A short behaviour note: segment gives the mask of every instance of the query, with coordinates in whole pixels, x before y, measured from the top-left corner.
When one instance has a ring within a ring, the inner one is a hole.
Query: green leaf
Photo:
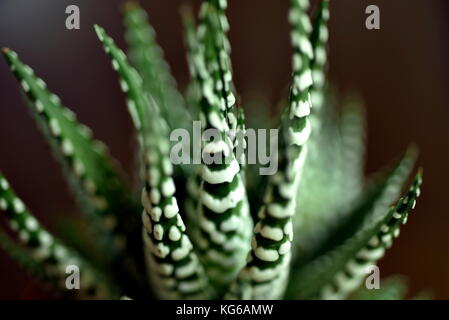
[[[335,104],[334,100],[329,96],[326,103],[326,107],[321,110],[318,117],[313,108],[311,116],[312,130],[308,145],[308,154],[304,166],[303,177],[298,188],[296,213],[294,220],[294,257],[308,255],[316,249],[329,234],[329,229],[334,222],[341,207],[341,195],[342,191],[341,184],[341,171],[339,167],[342,162],[341,143]],[[344,189],[345,194],[352,194],[351,190]]]
[[[229,30],[229,24],[225,12],[227,8],[227,1],[208,0],[203,2],[200,11],[200,24],[198,28],[198,37],[201,44],[204,48],[205,56],[205,63],[210,75],[212,76],[214,89],[220,101],[221,108],[227,121],[229,129],[237,129],[237,119],[235,107],[236,100],[234,92],[234,87],[230,54],[231,48],[230,43],[227,37],[227,33]]]
[[[62,105],[60,99],[48,90],[44,81],[36,76],[31,68],[20,61],[16,53],[8,49],[4,49],[3,53],[10,67],[29,99],[31,110],[52,148],[55,155],[62,165],[73,191],[84,211],[96,220],[101,221],[102,227],[111,232],[117,232],[121,234],[132,230],[133,217],[135,208],[129,193],[119,175],[118,170],[118,164],[109,154],[104,144],[99,141],[93,139],[91,131],[87,126],[78,123],[73,112]]]
[[[329,2],[325,0],[319,3],[312,25],[312,31],[309,36],[313,53],[310,63],[313,81],[310,91],[312,104],[310,119],[312,130],[308,146],[308,155],[306,159],[304,173],[298,192],[298,199],[297,212],[294,221],[295,247],[299,247],[301,251],[309,252],[315,248],[321,240],[322,236],[326,234],[326,223],[339,208],[340,173],[338,167],[341,162],[340,145],[340,136],[338,130],[335,102],[332,95],[327,92],[327,50],[328,38]],[[294,254],[300,251],[295,249]]]
[[[375,217],[384,213],[392,202],[399,197],[401,189],[409,176],[417,156],[417,152],[414,148],[410,148],[398,163],[398,164],[391,169],[387,175],[380,179],[379,183],[372,182],[368,186],[363,194],[359,198],[354,206],[349,209],[349,213],[341,212],[340,220],[337,223],[334,233],[323,246],[323,253],[330,248],[334,247],[344,241],[358,229],[368,217],[373,216]]]
[[[239,162],[241,169],[241,173],[246,186],[246,177],[245,172],[247,165],[246,153],[247,147],[248,142],[245,136],[246,132],[245,115],[243,107],[239,106],[237,109],[237,117],[236,115],[237,128],[235,140],[234,145],[235,154],[238,162]]]
[[[155,37],[155,32],[149,23],[147,14],[138,4],[130,2],[125,7],[125,14],[124,19],[126,30],[125,38],[128,44],[130,61],[142,77],[144,90],[152,96],[160,107],[162,116],[166,119],[171,129],[184,128],[191,126],[191,117],[187,109],[183,98],[176,88],[176,82],[170,72],[170,68],[163,56],[163,52],[161,48],[157,43]]]
[[[200,93],[199,102],[203,129],[212,129],[218,140],[208,141],[202,140],[202,155],[207,154],[211,159],[215,159],[214,154],[220,157],[221,164],[214,162],[201,164],[201,177],[198,198],[200,204],[196,213],[190,212],[189,217],[195,217],[200,230],[193,230],[195,243],[199,247],[198,251],[211,281],[216,286],[219,297],[223,294],[230,283],[245,264],[251,235],[252,224],[246,191],[240,171],[240,167],[233,152],[233,143],[228,135],[229,128],[226,116],[226,106],[223,102],[221,94],[216,91],[216,83],[220,80],[219,72],[210,73],[207,67],[210,63],[216,63],[214,47],[201,42],[205,40],[204,35],[214,44],[214,35],[207,32],[208,28],[205,20],[211,13],[209,3],[203,2],[201,14],[203,20],[197,35],[194,31],[194,24],[191,15],[185,9],[183,15],[186,34],[186,42],[189,49],[188,59],[192,78]],[[193,180],[189,182],[193,184],[197,182]]]
[[[18,235],[20,240],[30,251],[30,255],[21,250],[3,237],[2,244],[6,249],[19,259],[21,263],[32,271],[38,272],[43,278],[47,280],[64,295],[74,295],[79,298],[89,298],[110,299],[116,297],[116,291],[102,275],[72,249],[67,247],[45,230],[25,206],[21,199],[17,197],[7,181],[0,172],[0,209],[6,213],[6,218],[9,223],[10,228]],[[68,291],[66,286],[67,270],[68,266],[77,266],[80,271],[80,286],[79,290]]]
[[[323,0],[319,3],[313,25],[313,29],[310,38],[314,54],[311,63],[312,77],[314,82],[311,90],[312,104],[315,108],[314,112],[318,114],[325,105],[325,94],[327,74],[326,72],[327,62],[327,47],[329,35],[328,26],[329,16],[330,18],[329,9],[329,0]]]
[[[349,212],[360,195],[364,188],[364,137],[365,125],[363,108],[358,100],[352,99],[345,103],[339,120],[335,111],[333,99],[328,96],[326,106],[320,113],[320,128],[314,127],[309,144],[309,155],[306,160],[302,192],[298,192],[298,201],[297,216],[302,218],[295,220],[295,228],[296,232],[295,243],[303,254],[308,254],[318,247],[329,233],[332,226],[341,218],[341,212]],[[312,126],[318,118],[312,114]]]
[[[394,238],[399,235],[399,226],[407,221],[409,211],[414,208],[416,200],[420,193],[422,179],[420,171],[405,196],[399,200],[395,206],[383,213],[374,211],[371,215],[366,216],[362,224],[340,245],[324,253],[313,261],[302,267],[293,280],[296,286],[289,288],[293,298],[304,299],[313,298],[336,299],[344,298],[359,286],[367,274],[367,267],[375,264],[384,254],[386,249],[390,247]]]
[[[187,94],[187,99],[193,110],[194,119],[198,121],[200,116],[201,102],[201,89],[200,85],[203,77],[200,72],[208,74],[205,67],[200,70],[198,68],[204,61],[203,50],[201,50],[196,31],[196,29],[191,6],[182,6],[181,13],[184,29],[184,40],[187,51],[187,62],[191,79]],[[188,177],[186,184],[186,195],[183,200],[186,217],[187,231],[191,237],[196,246],[201,239],[200,230],[198,223],[198,213],[201,179],[201,167],[198,165],[191,165],[194,167],[193,174]],[[201,143],[201,139],[199,136],[197,141],[193,140],[192,134],[192,143]]]
[[[173,167],[169,157],[168,126],[160,115],[159,107],[154,99],[149,95],[145,95],[143,87],[143,81],[135,69],[129,64],[123,51],[116,46],[113,39],[107,35],[103,28],[96,25],[95,30],[107,54],[111,57],[113,67],[119,74],[122,90],[126,93],[128,100],[128,107],[134,122],[139,138],[144,166],[145,186],[142,192],[142,204],[144,208],[142,215],[143,229],[144,253],[149,276],[154,292],[159,298],[168,299],[201,299],[209,298],[213,295],[203,268],[194,250],[178,208],[173,177]]]
[[[0,228],[0,247],[18,264],[22,267],[33,276],[44,281],[45,281],[45,273],[44,269],[40,263],[34,259],[32,257],[28,251],[21,246],[15,242]]]
[[[396,165],[390,168],[387,173],[380,178],[374,179],[365,187],[365,191],[356,199],[351,207],[344,207],[332,211],[332,215],[322,215],[321,222],[318,218],[314,222],[317,227],[315,230],[319,235],[316,239],[317,243],[310,248],[304,247],[308,243],[298,243],[298,249],[300,252],[296,264],[301,265],[309,261],[339,245],[358,230],[368,216],[376,215],[385,212],[390,204],[400,195],[400,191],[404,184],[410,173],[416,158],[416,152],[414,148],[410,148]],[[299,238],[303,230],[299,230]]]
[[[312,85],[310,62],[313,54],[311,45],[308,39],[311,28],[309,19],[307,15],[308,2],[292,0],[289,17],[292,28],[293,64],[293,80],[288,108],[285,112],[279,129],[280,133],[278,149],[278,171],[268,178],[268,185],[265,195],[263,204],[258,214],[258,220],[255,226],[249,258],[247,264],[231,287],[227,298],[238,299],[278,299],[282,297],[288,282],[291,256],[291,246],[293,239],[293,229],[292,218],[295,214],[297,189],[302,176],[305,158],[307,154],[307,143],[311,129],[309,119],[311,105],[309,91]]]
[[[341,190],[339,197],[343,206],[349,207],[352,203],[360,194],[363,190],[364,184],[364,162],[365,140],[365,132],[366,128],[365,119],[365,114],[362,102],[357,97],[350,97],[344,104],[340,121],[341,148],[342,160],[340,166]],[[345,191],[353,190],[349,193]]]

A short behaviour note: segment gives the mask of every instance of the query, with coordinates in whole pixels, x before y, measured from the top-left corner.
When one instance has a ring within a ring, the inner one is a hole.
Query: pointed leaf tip
[[[100,33],[104,32],[104,29],[100,26],[98,24],[94,24],[94,29],[98,36],[99,32]]]
[[[5,47],[6,48],[2,48],[2,53],[5,58],[6,61],[8,65],[10,65],[14,62],[12,60],[13,58],[18,56],[17,53],[10,49]]]
[[[94,24],[94,29],[97,35],[97,36],[101,42],[105,42],[104,41],[106,33],[105,29],[99,25],[98,24]]]
[[[423,167],[419,167],[417,174],[418,177],[422,179],[423,175]]]

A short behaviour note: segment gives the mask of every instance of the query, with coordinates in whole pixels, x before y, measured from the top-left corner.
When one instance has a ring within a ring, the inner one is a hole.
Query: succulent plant
[[[420,170],[403,197],[393,205],[410,173],[416,156],[413,147],[396,163],[368,180],[364,179],[364,114],[359,101],[345,103],[340,114],[326,81],[329,1],[320,1],[312,22],[308,15],[308,0],[290,0],[289,18],[293,51],[291,88],[287,103],[276,126],[279,132],[277,151],[278,171],[271,175],[260,176],[236,149],[247,148],[247,140],[228,134],[234,130],[246,131],[244,110],[235,97],[228,37],[227,0],[204,0],[196,23],[189,9],[182,10],[191,80],[185,95],[179,92],[144,11],[137,4],[129,3],[125,9],[126,38],[129,48],[127,56],[99,25],[95,30],[118,76],[136,132],[138,147],[139,196],[125,183],[117,161],[112,158],[104,144],[93,138],[91,130],[77,121],[76,117],[29,67],[10,49],[2,50],[7,62],[26,95],[31,110],[59,162],[80,205],[89,217],[89,232],[82,230],[74,236],[84,233],[95,238],[87,245],[80,240],[77,246],[63,234],[59,240],[43,227],[14,192],[4,176],[0,174],[0,207],[12,231],[0,231],[0,244],[19,264],[64,297],[88,299],[146,298],[177,299],[286,299],[402,298],[404,289],[400,279],[387,280],[384,291],[364,292],[360,287],[367,275],[366,268],[377,263],[398,233],[419,196],[422,179]],[[201,154],[226,160],[222,163],[174,164],[170,156],[173,145],[169,133],[178,128],[191,129],[193,120],[200,121],[202,129],[215,129],[221,138],[210,142],[200,137]],[[68,290],[66,286],[67,267],[74,265],[80,268],[80,290]],[[13,240],[11,232],[16,232],[19,243]],[[92,254],[90,246],[94,246],[99,254]]]

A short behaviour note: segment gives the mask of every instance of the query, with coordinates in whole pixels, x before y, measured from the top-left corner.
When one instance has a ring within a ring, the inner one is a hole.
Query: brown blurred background
[[[422,196],[413,215],[392,248],[381,262],[381,275],[404,274],[409,278],[412,294],[428,289],[438,299],[449,299],[449,214],[446,190],[449,179],[448,151],[449,123],[449,62],[449,2],[444,0],[340,0],[331,2],[330,47],[330,79],[342,93],[359,92],[366,102],[368,118],[367,174],[387,164],[413,142],[420,147],[419,165],[424,167],[424,183]],[[92,24],[99,23],[124,47],[120,10],[123,1],[99,0],[0,0],[0,45],[14,49],[79,116],[80,120],[94,129],[96,136],[108,144],[112,152],[123,164],[126,171],[131,174],[133,145],[132,128],[115,75],[93,31]],[[52,220],[78,212],[63,180],[59,166],[53,159],[46,144],[36,128],[24,105],[16,83],[5,63],[0,62],[0,167],[19,194],[39,218],[52,229]],[[289,31],[286,18],[288,1],[258,0],[229,0],[230,37],[233,48],[233,63],[237,87],[244,100],[254,90],[263,91],[273,106],[283,97],[290,78],[290,58]],[[158,34],[158,39],[181,87],[186,84],[188,77],[178,8],[185,0],[141,0]],[[0,299],[44,297],[36,285],[0,250]],[[81,31],[65,30],[65,7],[70,4],[79,5],[81,12]],[[381,31],[365,30],[365,8],[371,4],[379,5],[381,12]],[[192,1],[196,8],[200,1]]]

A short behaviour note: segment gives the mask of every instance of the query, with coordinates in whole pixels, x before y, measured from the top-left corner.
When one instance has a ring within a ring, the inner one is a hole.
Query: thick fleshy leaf
[[[341,147],[342,159],[340,167],[341,189],[339,196],[342,206],[351,207],[353,201],[358,197],[363,190],[364,184],[364,163],[365,141],[365,114],[363,106],[360,100],[355,97],[351,97],[344,103],[339,125],[341,140]],[[350,190],[353,192],[346,192]]]
[[[214,47],[206,45],[204,36],[207,35],[209,40],[214,41],[213,35],[208,30],[209,26],[205,21],[211,13],[209,3],[204,2],[201,10],[202,22],[199,28],[199,34],[195,33],[193,18],[186,9],[183,15],[186,34],[186,42],[189,50],[188,59],[192,79],[199,92],[200,118],[202,122],[203,129],[211,129],[214,134],[213,141],[202,140],[202,156],[215,160],[208,164],[204,162],[201,164],[199,184],[197,180],[191,180],[190,185],[200,185],[198,197],[199,202],[198,211],[189,213],[191,223],[197,223],[198,227],[193,230],[195,244],[199,249],[200,257],[204,263],[208,274],[212,282],[216,287],[219,295],[222,295],[227,286],[234,278],[245,263],[249,247],[252,225],[247,197],[240,171],[240,167],[233,152],[233,143],[229,135],[229,126],[226,117],[226,106],[221,99],[221,93],[217,93],[216,85],[220,80],[219,72],[212,74],[207,66],[214,61]],[[221,165],[216,161],[218,155]]]
[[[225,12],[227,8],[227,1],[208,0],[203,2],[200,11],[200,23],[198,29],[198,36],[201,44],[204,48],[205,56],[205,62],[208,72],[212,77],[214,90],[220,100],[220,104],[228,124],[229,129],[233,130],[237,129],[237,120],[235,106],[236,100],[235,96],[230,55],[231,48],[230,43],[227,37],[227,33],[229,30],[229,24]],[[232,137],[233,143],[236,137]]]
[[[139,137],[144,167],[145,186],[142,192],[142,204],[144,208],[142,215],[143,229],[144,253],[150,280],[154,292],[159,298],[170,299],[189,299],[210,298],[213,293],[210,289],[208,281],[203,268],[195,252],[180,214],[175,193],[175,187],[173,177],[173,168],[169,155],[168,126],[160,114],[159,106],[151,96],[144,93],[143,82],[136,70],[129,64],[125,55],[115,44],[112,38],[107,35],[103,28],[95,26],[96,32],[106,51],[111,58],[114,69],[118,72],[120,78],[122,90],[126,93],[128,100],[128,107],[134,122]]]
[[[93,298],[108,299],[115,298],[117,293],[113,287],[109,285],[105,278],[71,248],[67,247],[43,228],[34,216],[28,210],[20,198],[18,198],[5,178],[0,173],[0,210],[5,211],[5,216],[11,228],[18,236],[23,245],[25,245],[29,251],[29,256],[23,251],[12,245],[7,239],[2,241],[3,245],[8,250],[20,260],[24,267],[31,268],[31,272],[37,272],[46,280],[50,281],[50,283],[64,295],[74,295],[79,298]],[[80,285],[79,290],[68,290],[67,285],[68,274],[73,273],[75,269],[69,269],[73,266],[79,269],[80,275]]]
[[[163,52],[161,48],[157,43],[155,37],[155,31],[149,23],[147,13],[135,3],[128,3],[125,7],[125,15],[124,19],[126,30],[125,37],[129,46],[128,55],[132,64],[142,77],[144,89],[155,99],[161,110],[162,115],[172,130],[179,128],[187,128],[191,127],[191,117],[187,109],[183,98],[176,88],[176,82],[170,72],[170,68],[163,56]]]
[[[341,218],[337,222],[332,235],[325,243],[322,248],[322,253],[338,245],[344,241],[358,229],[367,218],[371,216],[375,217],[383,214],[394,200],[398,198],[402,189],[410,174],[418,154],[414,148],[410,148],[398,163],[398,164],[391,169],[387,175],[379,179],[379,182],[372,181],[367,187],[365,192],[360,196],[355,205],[351,208],[349,213],[341,212]]]
[[[307,254],[316,249],[328,235],[330,226],[336,218],[341,206],[340,194],[344,192],[351,194],[352,190],[343,189],[340,184],[341,180],[341,174],[340,165],[342,161],[340,138],[335,103],[328,97],[326,106],[320,113],[319,118],[313,113],[317,110],[312,109],[311,120],[313,129],[308,144],[308,155],[305,161],[303,176],[298,189],[296,214],[294,220],[294,258]],[[314,126],[319,121],[320,126]]]
[[[184,39],[187,50],[187,60],[191,81],[188,90],[188,96],[189,106],[193,108],[194,120],[199,121],[201,105],[201,91],[200,84],[203,77],[201,74],[207,73],[205,66],[199,70],[201,63],[205,61],[203,49],[201,50],[196,30],[195,22],[193,16],[191,6],[183,6],[181,12],[181,16],[183,21],[184,31]],[[198,223],[198,213],[201,179],[201,167],[198,165],[191,165],[194,167],[193,174],[188,179],[186,183],[186,195],[183,201],[187,219],[187,231],[195,245],[200,241],[200,229]],[[197,141],[192,135],[192,143],[201,143],[201,137],[196,137]]]
[[[364,113],[360,103],[353,99],[344,104],[342,114],[338,120],[332,99],[327,98],[326,108],[322,110],[320,117],[321,127],[312,132],[309,144],[309,155],[306,160],[304,178],[302,182],[305,189],[297,195],[299,204],[297,215],[302,218],[295,221],[296,234],[295,243],[302,252],[306,255],[318,247],[329,233],[336,220],[342,219],[342,214],[349,212],[365,187],[364,176],[364,132],[365,128]],[[316,120],[312,115],[312,119]]]
[[[318,256],[339,245],[355,232],[361,225],[367,216],[378,214],[386,211],[389,205],[400,195],[400,191],[409,176],[416,158],[416,149],[410,148],[406,153],[385,175],[375,178],[365,186],[365,191],[356,199],[351,207],[339,207],[332,211],[332,215],[321,215],[321,221],[318,217],[314,222],[314,229],[317,233],[316,237],[311,236],[310,238],[317,242],[311,244],[298,242],[297,250],[299,250],[296,263],[296,269],[305,262]],[[300,233],[297,237],[301,237]]]
[[[245,136],[246,132],[245,115],[244,110],[241,106],[237,108],[237,127],[237,131],[234,144],[234,147],[236,158],[239,163],[241,167],[241,174],[245,181],[246,186],[246,177],[245,172],[247,161],[246,156],[247,144],[247,140]]]
[[[314,111],[319,113],[324,106],[325,100],[325,91],[327,84],[326,80],[327,78],[326,70],[327,66],[327,48],[329,35],[328,26],[329,16],[330,18],[329,9],[329,0],[321,0],[318,6],[316,14],[313,23],[313,29],[311,33],[310,38],[314,54],[311,61],[311,65],[313,84],[311,91],[312,103],[315,109]]]
[[[46,281],[44,268],[42,266],[38,261],[34,259],[28,251],[13,240],[0,228],[0,248],[4,250],[15,262],[23,268],[31,275],[44,282]]]
[[[280,139],[278,147],[278,169],[276,173],[268,177],[268,187],[266,191],[263,204],[258,214],[258,221],[255,226],[251,252],[247,264],[231,287],[227,298],[238,299],[278,299],[282,297],[288,282],[291,256],[291,246],[293,238],[293,226],[292,221],[296,208],[297,188],[302,177],[303,167],[307,152],[307,143],[311,129],[309,120],[310,110],[310,89],[312,85],[310,62],[313,55],[312,48],[308,38],[311,31],[311,25],[307,14],[308,2],[292,0],[289,16],[292,27],[293,63],[293,82],[290,95],[289,105],[280,126]]]
[[[23,90],[29,98],[31,109],[39,125],[42,129],[56,156],[63,166],[72,188],[83,209],[95,219],[102,220],[101,224],[109,231],[115,231],[119,232],[121,240],[125,240],[123,234],[130,231],[135,213],[135,208],[129,193],[119,175],[117,162],[110,157],[104,144],[93,139],[91,131],[88,127],[79,123],[71,110],[63,106],[59,98],[48,90],[44,81],[36,76],[31,68],[20,61],[16,53],[7,48],[2,51],[6,59]]]
[[[406,222],[410,210],[414,208],[417,198],[420,194],[420,188],[422,181],[421,173],[418,174],[404,197],[400,199],[396,205],[383,213],[374,211],[371,215],[367,216],[359,227],[340,245],[324,253],[301,269],[293,280],[296,285],[289,288],[293,298],[304,299],[312,298],[335,299],[341,299],[345,298],[358,287],[367,275],[368,267],[375,265],[384,254],[386,249],[390,247],[394,238],[398,236],[400,225]]]
[[[320,236],[325,233],[323,221],[332,216],[338,208],[339,201],[338,192],[341,187],[338,183],[340,174],[338,168],[341,158],[339,147],[340,135],[339,137],[335,104],[327,89],[327,52],[328,36],[329,4],[328,0],[324,0],[319,3],[313,22],[310,38],[313,54],[310,64],[310,68],[312,72],[313,83],[310,90],[312,105],[310,119],[312,130],[308,146],[309,151],[305,164],[304,175],[298,190],[298,202],[296,216],[294,220],[295,246],[300,246],[302,250],[312,250],[320,240]],[[294,249],[294,259],[298,251]]]

